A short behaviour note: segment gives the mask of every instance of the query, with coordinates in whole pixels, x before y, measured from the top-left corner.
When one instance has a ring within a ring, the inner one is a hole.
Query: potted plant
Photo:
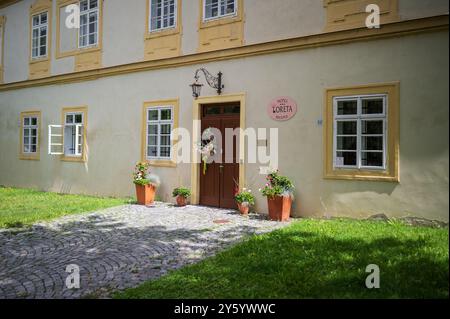
[[[133,181],[135,185],[136,189],[137,202],[141,205],[149,205],[153,204],[155,197],[156,189],[160,184],[160,180],[158,176],[150,173],[150,164],[146,162],[140,162],[136,164],[134,173],[133,174]]]
[[[266,178],[267,182],[262,190],[260,189],[262,195],[267,197],[268,202],[269,218],[272,220],[281,221],[285,221],[289,219],[290,215],[293,198],[293,194],[294,186],[292,182],[286,177],[280,175],[278,169],[268,174]]]
[[[239,192],[235,195],[235,199],[239,210],[242,215],[247,215],[251,206],[255,205],[255,198],[250,189],[243,188],[243,190]]]
[[[187,198],[191,195],[191,191],[187,188],[183,187],[179,187],[174,189],[172,194],[174,198],[175,197],[176,197],[176,201],[178,206],[186,206],[187,202]]]

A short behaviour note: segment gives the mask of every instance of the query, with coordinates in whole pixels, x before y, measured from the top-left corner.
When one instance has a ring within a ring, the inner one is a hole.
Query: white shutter
[[[64,126],[62,125],[49,125],[48,128],[48,154],[51,155],[63,155],[64,153],[64,145],[63,132]],[[58,138],[58,139],[59,144],[54,142],[54,138]],[[59,130],[59,134],[54,132]],[[54,150],[57,149],[57,151]]]
[[[83,144],[83,137],[81,134],[83,125],[76,125],[75,128],[76,133],[75,136],[75,148],[74,152],[76,156],[82,156],[82,149],[80,153],[80,146],[84,145]],[[81,139],[81,144],[79,139],[79,138]]]

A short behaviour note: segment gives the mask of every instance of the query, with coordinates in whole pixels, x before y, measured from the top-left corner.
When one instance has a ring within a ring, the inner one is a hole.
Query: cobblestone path
[[[271,231],[289,224],[266,221],[264,216],[252,215],[243,218],[235,211],[194,206],[176,207],[158,203],[155,207],[148,207],[133,205],[120,206],[88,214],[67,216],[53,221],[36,224],[30,229],[22,231],[0,230],[0,298],[74,298],[93,297],[108,298],[111,292],[135,286],[147,280],[160,277],[172,269],[176,269],[215,254],[246,236]],[[80,289],[66,289],[66,267],[71,264],[78,265],[80,270]]]

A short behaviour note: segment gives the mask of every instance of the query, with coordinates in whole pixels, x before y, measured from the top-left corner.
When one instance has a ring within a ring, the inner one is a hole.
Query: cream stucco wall
[[[251,44],[320,33],[324,31],[326,20],[326,10],[323,5],[323,0],[244,0],[244,44]],[[146,0],[127,0],[124,8],[124,0],[104,0],[102,66],[105,67],[142,61],[144,57],[144,39]],[[0,14],[7,17],[7,22],[5,28],[5,54],[4,83],[28,80],[29,34],[29,8],[36,0],[23,0],[1,9]],[[182,0],[182,37],[181,54],[191,54],[196,53],[199,45],[199,36],[198,32],[200,9],[200,0]],[[400,19],[411,19],[448,13],[448,0],[399,0],[399,13]],[[74,60],[72,56],[61,58],[56,57],[56,1],[53,1],[53,21],[51,75],[55,75],[74,72]],[[61,44],[62,52],[76,48],[76,42],[73,38],[76,32],[64,32],[64,26],[61,35]]]
[[[280,138],[280,170],[294,180],[296,187],[295,216],[341,216],[364,217],[378,213],[394,216],[412,215],[448,221],[448,168],[449,164],[448,143],[448,103],[448,30],[395,38],[301,50],[211,63],[135,73],[104,78],[94,81],[0,92],[0,184],[67,192],[121,196],[134,194],[130,176],[134,163],[140,159],[142,105],[144,101],[180,98],[180,126],[190,130],[192,126],[192,102],[190,85],[195,69],[202,66],[213,72],[224,71],[225,93],[246,93],[246,127],[278,127]],[[357,85],[400,80],[400,183],[323,180],[323,128],[317,123],[323,116],[325,88]],[[60,123],[62,107],[88,105],[88,136],[89,158],[86,164],[61,162],[57,157],[47,155],[47,125]],[[42,111],[41,161],[18,161],[19,145],[19,113],[30,109]],[[171,200],[170,194],[173,187],[190,184],[190,164],[181,164],[176,168],[153,168],[163,181],[159,194],[163,200]],[[265,112],[266,106],[275,96],[289,96],[297,101],[299,108],[297,115],[288,122],[273,122]],[[246,183],[255,191],[264,183],[264,176],[259,174],[259,165],[249,163],[246,167]],[[256,208],[263,213],[267,209],[265,199],[258,195]],[[205,87],[202,95],[216,95],[213,90]]]

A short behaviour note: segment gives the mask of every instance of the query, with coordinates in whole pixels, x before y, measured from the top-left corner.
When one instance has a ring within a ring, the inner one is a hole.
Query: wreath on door
[[[209,128],[204,131],[202,135],[202,139],[200,145],[200,150],[203,167],[203,175],[205,175],[207,170],[207,163],[209,159],[209,158],[213,157],[216,153],[215,137],[214,136],[211,132],[211,128]]]

